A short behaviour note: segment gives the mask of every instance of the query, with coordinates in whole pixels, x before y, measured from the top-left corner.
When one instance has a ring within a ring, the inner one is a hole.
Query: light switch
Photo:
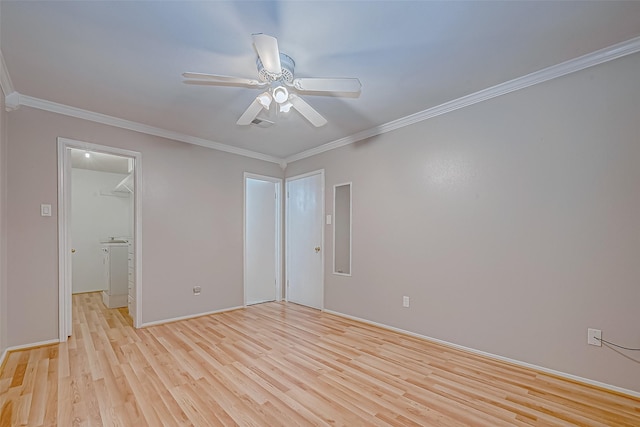
[[[49,204],[41,204],[41,216],[50,216],[52,215],[51,210],[51,205]]]
[[[326,215],[326,225],[331,225],[332,223],[332,219],[331,215]]]

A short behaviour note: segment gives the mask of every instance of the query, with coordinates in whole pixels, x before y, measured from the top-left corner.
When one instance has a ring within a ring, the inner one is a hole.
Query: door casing
[[[136,296],[136,315],[133,320],[134,328],[142,324],[142,265],[141,261],[142,239],[142,164],[141,153],[117,148],[59,137],[57,141],[58,147],[58,225],[59,301],[59,342],[65,342],[72,333],[72,302],[71,241],[70,237],[71,231],[70,223],[71,219],[71,161],[67,149],[78,149],[127,157],[134,159],[134,245]]]
[[[283,183],[282,179],[245,172],[244,179],[243,239],[244,244],[243,265],[243,303],[246,308],[247,304],[247,279],[248,275],[247,254],[248,237],[247,234],[247,181],[251,179],[273,183],[275,187],[276,208],[275,217],[275,266],[274,264],[276,281],[275,288],[276,301],[282,301],[282,201],[282,187]]]

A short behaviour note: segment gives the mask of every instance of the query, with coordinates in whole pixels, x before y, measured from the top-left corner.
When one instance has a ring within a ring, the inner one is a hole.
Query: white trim
[[[326,215],[326,205],[325,207],[326,199],[325,194],[326,190],[325,177],[325,170],[323,168],[320,172],[321,176],[321,223],[320,225],[321,229],[321,267],[322,265],[321,272],[322,300],[322,304],[320,309],[323,310],[325,306],[325,255],[326,251],[325,240],[325,228],[324,224]]]
[[[345,146],[365,139],[401,128],[444,114],[531,86],[632,54],[640,51],[640,37],[636,37],[629,40],[608,47],[546,68],[499,84],[442,104],[354,134],[299,153],[286,158],[284,162],[289,163],[319,154],[327,151]]]
[[[5,96],[15,92],[15,90],[10,77],[3,55],[0,49],[0,88]]]
[[[7,225],[7,163],[8,137],[7,120],[0,119],[2,122],[0,125],[0,221],[0,347],[3,351],[0,357],[0,366],[6,355],[6,346],[8,333],[7,298],[7,239],[6,232],[8,228]]]
[[[324,174],[324,169],[319,169],[317,170],[301,174],[294,176],[288,177],[284,180],[287,182],[296,180],[306,178],[310,176],[321,174]]]
[[[73,117],[95,122],[142,133],[209,148],[238,155],[257,159],[278,164],[282,164],[282,159],[248,150],[172,131],[127,120],[85,110],[65,105],[20,94],[20,104],[26,106]]]
[[[17,110],[20,107],[21,103],[21,95],[17,92],[14,91],[5,96],[5,110],[9,112]]]
[[[332,229],[333,241],[332,264],[332,274],[340,276],[345,276],[349,277],[352,276],[352,230],[353,226],[352,219],[352,213],[353,201],[352,203],[353,186],[353,182],[346,182],[342,183],[336,184],[333,187],[333,208]],[[349,205],[350,210],[349,215],[349,233],[350,231],[349,240],[349,273],[342,273],[336,272],[335,260],[336,258],[336,191],[336,187],[349,185],[350,194]]]
[[[140,327],[142,328],[170,323],[178,321],[187,320],[195,318],[200,317],[232,311],[245,308],[242,306],[236,306],[234,307],[226,308],[212,311],[195,314],[177,317],[168,319],[149,322],[143,323]]]
[[[22,350],[30,349],[49,345],[58,344],[60,343],[60,340],[56,339],[52,339],[48,340],[32,343],[14,346],[9,347],[5,349],[5,353]]]
[[[247,307],[246,294],[246,279],[247,275],[246,268],[246,187],[247,179],[251,179],[269,182],[276,184],[276,246],[276,259],[275,263],[276,271],[276,301],[282,301],[282,234],[282,195],[283,179],[275,177],[268,176],[245,172],[243,182],[243,301],[244,307]]]
[[[134,248],[135,274],[135,289],[136,293],[135,308],[135,317],[133,320],[133,327],[138,328],[142,323],[143,316],[142,303],[143,272],[142,263],[142,240],[143,232],[142,210],[143,188],[144,190],[143,180],[142,155],[138,152],[134,152],[133,162],[134,184],[134,231],[135,235],[133,244]]]
[[[135,233],[134,248],[136,283],[136,312],[133,321],[134,327],[138,327],[142,322],[142,195],[143,188],[142,179],[142,156],[139,152],[74,140],[58,136],[58,219],[59,307],[59,342],[65,342],[72,332],[71,305],[71,297],[70,262],[67,256],[70,252],[71,248],[68,238],[69,232],[67,228],[69,211],[70,207],[65,205],[71,183],[69,177],[71,167],[65,151],[70,148],[82,149],[128,157],[134,159],[134,229]]]
[[[176,132],[65,105],[20,94],[12,89],[7,71],[0,69],[0,84],[4,93],[10,92],[5,98],[6,108],[15,109],[22,105],[138,132],[179,141],[278,164],[285,170],[288,163],[299,160],[401,128],[484,101],[591,67],[629,55],[640,51],[640,36],[628,40],[505,82],[390,122],[386,123],[290,156],[284,159]],[[3,82],[3,75],[8,80]],[[12,99],[7,99],[11,95]]]
[[[66,144],[58,137],[58,157],[57,161],[58,183],[57,193],[58,211],[58,268],[59,296],[58,305],[59,319],[58,323],[59,327],[59,341],[64,343],[71,334],[72,322],[70,318],[71,304],[69,296],[72,291],[69,278],[71,274],[70,263],[67,257],[71,249],[68,239],[69,234],[67,230],[69,206],[65,206],[66,195],[70,191],[69,172],[70,168],[69,161],[66,154]]]
[[[289,236],[288,228],[289,230],[289,199],[288,194],[289,190],[288,186],[289,182],[315,175],[320,175],[321,179],[321,252],[321,276],[322,300],[320,309],[324,310],[325,292],[325,233],[325,228],[324,224],[325,214],[325,171],[324,168],[290,177],[285,178],[285,264],[285,283],[288,284],[289,270],[291,264],[288,240]],[[285,301],[289,303],[289,286],[285,285]]]
[[[53,339],[32,343],[9,347],[4,350],[0,356],[0,367],[3,363],[10,352],[32,349],[33,348],[39,347],[61,343],[59,339]]]
[[[490,353],[438,339],[383,324],[365,319],[330,310],[323,310],[323,312],[378,327],[384,329],[421,339],[459,350],[486,357],[492,359],[539,371],[556,376],[588,385],[631,396],[636,398],[640,398],[640,391],[636,391],[627,389],[559,371],[517,360]]]

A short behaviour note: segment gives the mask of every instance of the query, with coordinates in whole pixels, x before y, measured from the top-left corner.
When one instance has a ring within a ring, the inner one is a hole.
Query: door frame
[[[276,249],[275,265],[276,273],[276,301],[282,301],[282,192],[283,182],[282,178],[278,178],[274,177],[245,172],[243,182],[243,307],[247,308],[246,294],[247,296],[247,265],[246,261],[247,249],[247,232],[246,228],[247,202],[247,180],[251,179],[264,181],[274,183],[276,191],[276,231]]]
[[[289,209],[289,182],[315,175],[320,175],[321,179],[321,219],[321,262],[321,285],[322,301],[320,310],[324,310],[325,290],[325,218],[325,169],[320,169],[313,171],[286,178],[285,181],[286,194],[285,201],[285,251],[285,277],[286,281],[285,296],[285,301],[289,303],[289,278],[290,274],[289,269],[291,255],[289,251],[289,220],[290,216]]]
[[[113,147],[59,137],[57,139],[58,151],[58,233],[59,309],[59,342],[65,342],[72,333],[72,296],[71,245],[70,236],[71,228],[69,223],[71,219],[71,171],[72,167],[69,156],[67,156],[67,149],[78,149],[134,158],[134,245],[136,296],[136,314],[133,322],[134,328],[142,324],[142,222],[142,166],[141,153]]]

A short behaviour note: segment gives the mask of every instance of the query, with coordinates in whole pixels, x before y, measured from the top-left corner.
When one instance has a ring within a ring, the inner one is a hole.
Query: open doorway
[[[282,179],[245,173],[244,182],[245,207],[244,212],[244,306],[271,301],[278,301],[282,300],[281,281],[281,271],[282,267],[281,258],[281,199]]]
[[[106,308],[120,308],[130,315],[134,326],[140,324],[140,227],[140,198],[137,191],[140,174],[140,153],[87,143],[59,138],[59,183],[58,188],[60,288],[60,340],[65,341],[72,333],[72,294],[98,292]]]

